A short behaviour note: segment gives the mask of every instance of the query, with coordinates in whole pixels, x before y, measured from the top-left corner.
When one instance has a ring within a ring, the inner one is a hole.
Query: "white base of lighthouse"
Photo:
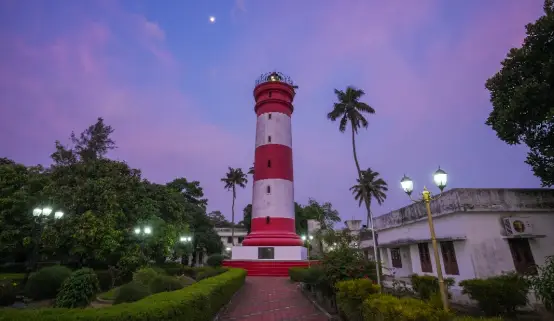
[[[275,247],[267,246],[236,246],[232,247],[231,260],[249,260],[272,261],[300,261],[308,259],[307,248],[300,246],[273,246]]]

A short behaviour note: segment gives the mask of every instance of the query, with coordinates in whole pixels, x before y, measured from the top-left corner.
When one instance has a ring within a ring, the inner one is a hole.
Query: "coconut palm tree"
[[[369,124],[364,114],[374,114],[375,110],[366,103],[360,101],[360,99],[365,93],[362,89],[358,89],[349,85],[345,91],[335,89],[334,91],[338,101],[334,103],[333,110],[327,114],[327,118],[332,121],[339,121],[339,131],[344,133],[350,123],[353,154],[359,181],[363,181],[362,173],[357,156],[355,138],[360,128],[367,128]],[[373,221],[369,207],[369,203],[365,200],[367,214],[371,225],[373,240],[376,242],[373,225]],[[374,255],[377,263],[378,254],[377,254],[376,243],[374,243]],[[378,282],[380,285],[380,280],[379,273],[377,273]]]
[[[220,180],[225,183],[225,187],[224,188],[228,190],[232,190],[232,197],[233,195],[232,204],[232,225],[231,229],[232,235],[232,244],[234,247],[234,220],[235,214],[234,210],[236,195],[236,187],[238,186],[242,188],[245,188],[248,181],[247,176],[240,168],[233,168],[229,167],[228,171],[225,177]]]
[[[369,169],[362,171],[362,179],[357,179],[357,184],[350,188],[354,196],[355,200],[359,201],[359,206],[361,206],[363,201],[369,204],[370,211],[371,209],[371,203],[373,198],[380,206],[386,198],[386,193],[388,190],[388,185],[383,179],[379,177],[380,174],[371,170],[371,168],[367,168]],[[367,226],[370,226],[370,220],[373,215],[368,215],[367,220]],[[364,197],[364,190],[367,193]]]
[[[250,167],[248,173],[250,175],[254,175],[254,163],[253,166]]]

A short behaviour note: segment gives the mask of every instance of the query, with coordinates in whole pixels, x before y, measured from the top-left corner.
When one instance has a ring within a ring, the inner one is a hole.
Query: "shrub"
[[[115,297],[114,304],[117,304],[129,302],[134,302],[142,299],[150,295],[150,292],[148,287],[142,283],[135,281],[131,282],[121,286],[117,292]]]
[[[546,258],[546,264],[542,266],[537,266],[538,271],[537,275],[531,277],[530,279],[532,288],[533,288],[537,297],[543,304],[546,309],[554,312],[554,256],[550,256]]]
[[[503,321],[501,318],[497,317],[490,318],[478,317],[462,316],[464,317],[456,317],[452,320],[455,321]]]
[[[185,281],[181,279],[170,276],[164,275],[159,275],[150,282],[149,287],[149,291],[152,293],[169,292],[181,289],[190,284],[185,284]]]
[[[374,284],[370,279],[356,279],[354,280],[339,281],[335,286],[337,290],[336,298],[339,309],[342,313],[344,313],[349,321],[362,320],[361,308],[363,301],[371,295],[379,292],[379,286]]]
[[[221,267],[224,259],[223,255],[219,254],[214,254],[208,257],[206,262],[208,266],[213,267]]]
[[[196,273],[196,278],[194,278],[198,281],[215,276],[216,276],[223,273],[227,271],[227,268],[217,267],[219,268],[205,268],[201,270],[202,271]]]
[[[305,282],[306,277],[308,268],[306,267],[292,267],[290,268],[289,269],[289,275],[290,279],[294,282]]]
[[[448,321],[452,318],[451,314],[443,310],[434,308],[423,300],[412,298],[398,298],[388,294],[373,294],[363,302],[362,312],[365,320],[371,321],[378,320],[391,320],[414,321]]]
[[[11,280],[0,280],[0,306],[8,306],[13,304],[16,300],[17,291],[18,291],[17,285],[18,284]]]
[[[428,301],[434,293],[439,293],[439,285],[438,278],[434,276],[430,275],[422,275],[422,276],[413,273],[410,277],[413,290],[417,293],[420,299]],[[449,290],[455,283],[455,280],[452,278],[444,278],[445,285],[447,289],[449,298],[451,297]]]
[[[69,308],[82,307],[88,306],[94,299],[100,288],[98,277],[92,269],[87,268],[83,268],[72,273],[63,283],[61,289],[56,298],[55,307]]]
[[[529,284],[523,277],[515,273],[511,273],[484,279],[477,279],[465,280],[459,283],[463,288],[463,293],[468,295],[472,299],[477,301],[480,309],[488,315],[493,316],[504,314],[513,314],[518,307],[525,306],[528,301]]]
[[[198,271],[198,269],[192,267],[186,266],[185,265],[182,269],[182,274],[190,277],[194,279],[196,279],[196,275]]]
[[[107,270],[97,270],[99,271],[95,271],[99,284],[100,288],[100,290],[104,291],[108,291],[109,290],[113,287],[114,283],[113,277],[111,272]]]
[[[321,266],[329,284],[334,285],[336,282],[344,280],[364,278],[368,277],[373,280],[376,280],[376,275],[375,262],[365,259],[361,253],[355,249],[347,247],[341,247],[325,254],[321,261]]]
[[[0,314],[0,321],[28,321],[32,320],[49,321],[118,321],[175,320],[199,321],[212,320],[219,310],[229,301],[232,296],[244,283],[246,271],[239,269],[231,269],[227,272],[212,278],[203,280],[181,290],[155,294],[145,298],[139,302],[115,305],[99,309],[63,309],[55,308],[33,309],[4,309]]]
[[[167,275],[166,270],[164,268],[157,266],[152,266],[154,267],[150,267],[159,275]]]
[[[164,270],[166,274],[171,276],[182,275],[185,267],[180,263],[176,262],[167,262],[165,263],[157,266],[160,268]]]
[[[21,263],[17,262],[19,263],[5,263],[1,265],[0,266],[0,272],[1,274],[8,273],[25,273],[26,271],[26,266],[25,262]]]
[[[55,265],[53,266],[45,267],[31,274],[25,286],[25,290],[24,291],[26,296],[36,300],[55,298],[63,282],[71,275],[72,271],[67,267],[59,265]]]
[[[143,284],[143,285],[148,286],[150,283],[158,274],[153,268],[145,267],[147,268],[142,268],[137,271],[133,274],[133,281],[136,282]]]

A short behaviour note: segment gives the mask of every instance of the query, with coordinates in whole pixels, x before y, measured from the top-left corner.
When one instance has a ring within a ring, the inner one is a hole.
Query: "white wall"
[[[261,145],[270,144],[278,144],[290,147],[292,148],[292,142],[291,119],[287,114],[275,112],[261,114],[257,119],[256,132],[256,142],[255,146],[256,148]],[[269,136],[271,136],[271,142],[267,141]],[[271,114],[271,120],[269,117]]]
[[[286,261],[305,260],[307,259],[307,250],[305,247],[297,246],[279,246],[274,248],[274,260]],[[236,246],[232,248],[232,260],[251,260],[268,261],[272,261],[270,258],[269,260],[263,259],[258,259],[258,246]]]
[[[273,217],[277,217],[295,219],[294,204],[294,186],[292,181],[283,179],[262,179],[254,182],[253,193],[252,214],[252,218],[264,217],[268,216]],[[270,186],[270,193],[267,193],[267,186]]]

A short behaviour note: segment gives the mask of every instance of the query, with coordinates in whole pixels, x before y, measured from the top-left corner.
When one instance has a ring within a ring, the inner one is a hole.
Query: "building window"
[[[459,275],[459,270],[456,257],[454,246],[452,241],[448,241],[444,242],[440,242],[440,244],[443,260],[444,265],[445,273],[451,275]]]
[[[243,242],[244,238],[245,237],[238,237],[238,243],[241,244]]]
[[[272,139],[271,140],[271,136],[268,136],[268,142],[271,143]]]
[[[402,268],[402,264],[400,252],[400,248],[392,248],[390,249],[392,265],[395,268]]]
[[[271,119],[272,118],[272,114],[270,112],[268,115],[268,119]]]
[[[258,250],[258,259],[274,259],[274,248],[272,247],[259,247]]]
[[[267,164],[268,168],[271,168],[271,160],[268,160]]]
[[[227,243],[232,243],[232,237],[230,236],[228,237],[227,238]]]
[[[271,193],[271,189],[269,185],[268,185],[266,189],[267,194],[270,194]]]
[[[418,243],[418,247],[421,265],[421,268],[422,272],[428,273],[432,273],[433,271],[432,267],[430,254],[428,244],[426,243]]]
[[[536,273],[536,266],[532,252],[530,246],[528,239],[509,239],[508,242],[514,263],[515,268],[518,273],[525,274],[529,273],[534,274]]]

